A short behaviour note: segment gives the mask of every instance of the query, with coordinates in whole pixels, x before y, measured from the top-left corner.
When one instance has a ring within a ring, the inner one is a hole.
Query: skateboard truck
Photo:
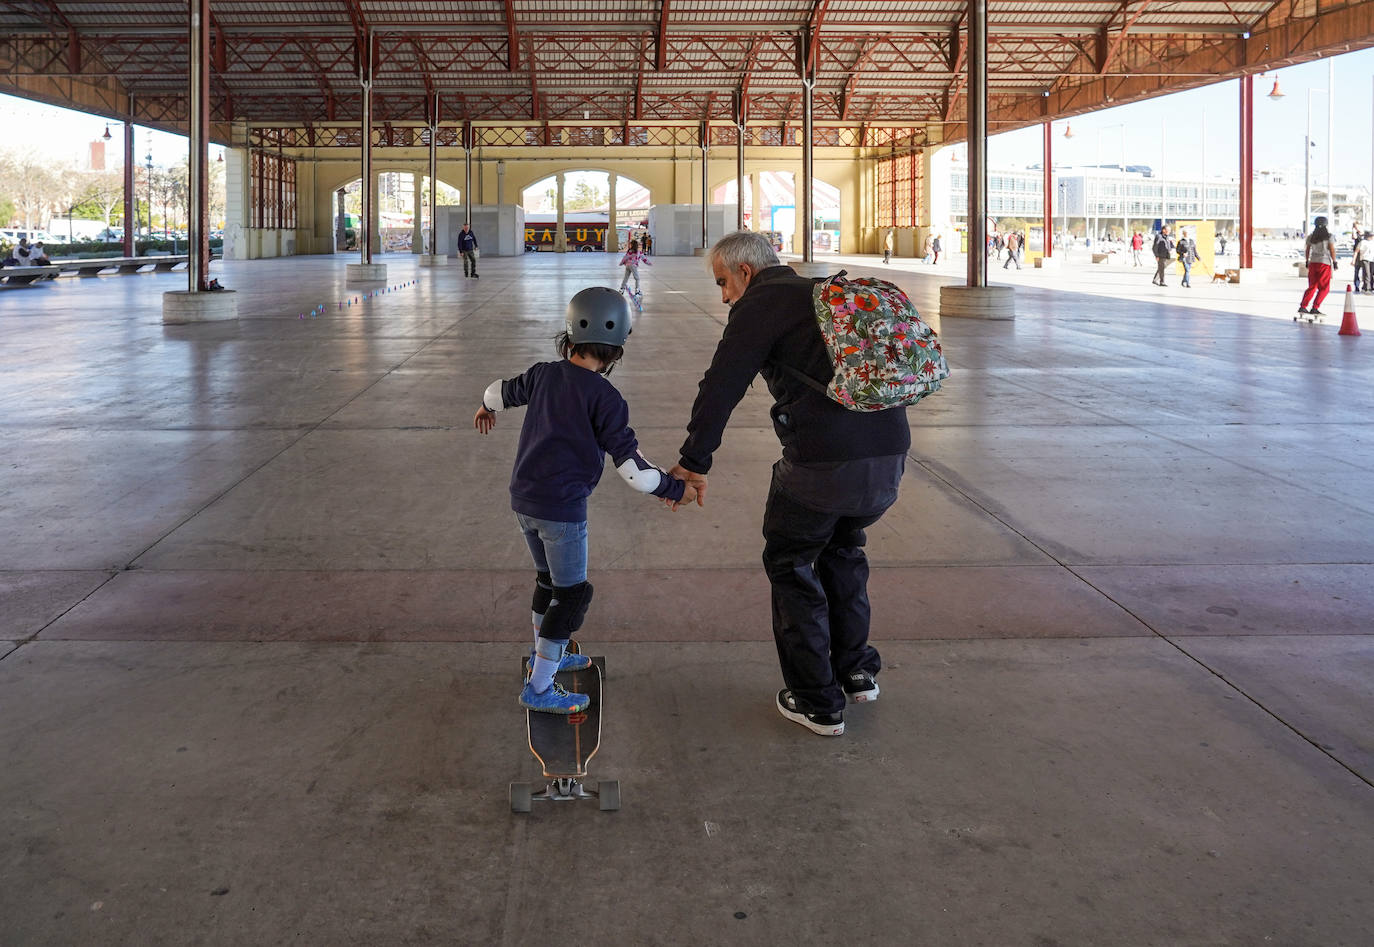
[[[601,811],[617,811],[620,805],[619,782],[614,780],[602,780],[597,785],[597,789],[588,789],[577,777],[560,777],[552,780],[541,790],[533,792],[533,784],[526,782],[513,782],[509,788],[512,812],[530,812],[534,801],[562,802],[583,799],[598,799]]]

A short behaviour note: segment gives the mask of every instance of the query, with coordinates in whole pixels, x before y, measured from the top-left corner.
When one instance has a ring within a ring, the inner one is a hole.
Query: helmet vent
[[[584,329],[589,326],[589,322],[585,319],[579,320],[579,326]]]
[[[605,328],[609,331],[615,329],[615,322],[611,320],[607,320],[605,324]]]

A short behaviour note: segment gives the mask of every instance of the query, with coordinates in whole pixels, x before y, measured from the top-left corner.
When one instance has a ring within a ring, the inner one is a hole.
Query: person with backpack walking
[[[1170,235],[1169,227],[1165,224],[1155,236],[1152,250],[1157,262],[1156,273],[1152,281],[1156,286],[1165,286],[1164,278],[1166,265],[1174,258],[1175,244]]]
[[[1332,275],[1336,267],[1336,244],[1327,227],[1328,221],[1325,216],[1317,216],[1314,221],[1314,229],[1305,242],[1305,257],[1308,273],[1308,286],[1304,293],[1298,309],[1299,314],[1321,316],[1325,314],[1318,309],[1329,291]]]
[[[1131,244],[1132,258],[1134,267],[1143,265],[1141,259],[1141,253],[1144,242],[1143,235],[1138,231],[1133,233]]]
[[[819,330],[813,295],[817,283],[782,265],[764,236],[743,230],[723,237],[707,253],[707,263],[731,312],[712,360],[700,383],[678,462],[669,472],[696,487],[698,505],[704,505],[708,476],[732,412],[760,373],[774,401],[770,414],[783,454],[774,466],[763,517],[763,563],[771,588],[773,630],[784,686],[774,698],[778,713],[820,735],[843,734],[845,701],[868,702],[879,696],[880,653],[869,644],[868,564],[864,552],[866,532],[896,501],[910,439],[905,407],[853,412],[819,391],[834,376],[832,357]]]
[[[1006,269],[1010,264],[1014,263],[1017,269],[1021,270],[1021,264],[1019,259],[1022,242],[1022,237],[1018,232],[1012,231],[1006,235],[1005,242],[1005,247],[1007,255],[1007,260],[1003,264],[1003,269]]]
[[[933,236],[931,246],[933,257],[932,264],[937,266],[942,248],[941,237],[938,233]]]

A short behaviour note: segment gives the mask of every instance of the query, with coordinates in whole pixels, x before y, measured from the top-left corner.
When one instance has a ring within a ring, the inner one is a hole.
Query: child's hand
[[[495,425],[496,421],[495,414],[486,409],[484,404],[478,410],[474,418],[474,425],[477,430],[484,434],[488,433]]]
[[[685,504],[690,505],[697,497],[697,488],[691,481],[684,481],[684,492],[682,497],[677,501],[665,499],[665,503],[672,511],[676,512],[679,506]]]

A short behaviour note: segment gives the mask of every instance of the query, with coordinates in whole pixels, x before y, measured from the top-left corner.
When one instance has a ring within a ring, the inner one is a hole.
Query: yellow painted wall
[[[701,152],[692,146],[660,146],[588,148],[478,148],[473,151],[472,176],[474,204],[519,203],[524,189],[561,171],[586,170],[612,172],[648,188],[651,204],[689,204],[701,201]],[[334,240],[334,191],[358,178],[361,160],[355,151],[323,149],[288,149],[286,153],[297,159],[298,223],[296,243],[298,253],[331,253]],[[813,177],[840,190],[841,253],[873,252],[881,238],[870,220],[874,203],[864,190],[872,186],[871,163],[860,149],[820,149],[813,153]],[[746,147],[745,174],[783,170],[801,177],[801,148]],[[427,148],[387,148],[374,151],[372,165],[375,176],[388,172],[428,174]],[[720,146],[709,151],[708,180],[711,191],[735,177],[737,165],[735,149]],[[450,147],[438,151],[438,178],[461,192],[464,184],[463,150]],[[504,188],[499,184],[498,163],[504,165]]]

